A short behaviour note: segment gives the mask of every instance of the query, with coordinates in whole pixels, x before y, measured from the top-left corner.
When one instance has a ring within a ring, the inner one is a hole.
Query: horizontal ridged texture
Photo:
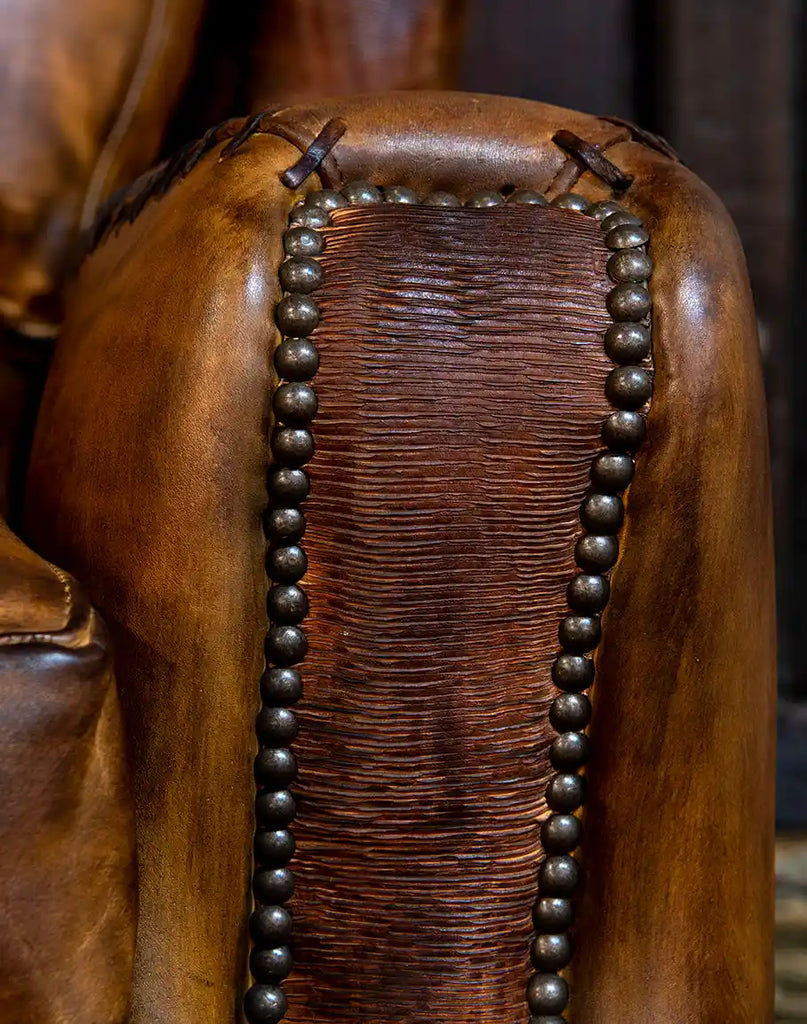
[[[507,1024],[526,1018],[524,995],[548,761],[548,705],[554,693],[549,674],[579,527],[577,515],[606,407],[603,388],[610,365],[603,351],[607,256],[595,221],[554,209],[448,210],[398,206],[336,211],[323,258],[325,284],[317,293],[323,320],[315,335],[322,357],[316,383],[320,403],[307,531],[310,650],[296,751],[300,764],[294,972],[287,985],[291,1022],[351,1021]]]

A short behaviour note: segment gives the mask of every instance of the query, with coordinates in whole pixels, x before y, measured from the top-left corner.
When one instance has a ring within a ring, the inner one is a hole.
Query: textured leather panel
[[[546,715],[553,688],[548,677],[579,530],[577,515],[604,414],[606,254],[597,223],[579,215],[540,208],[444,211],[416,206],[337,211],[322,260],[326,283],[317,293],[323,319],[314,336],[321,354],[311,496],[306,503],[310,645],[296,750],[300,761],[295,945],[300,968],[289,981],[290,1021],[478,1021],[486,1024],[520,1018],[523,1003],[551,730]]]

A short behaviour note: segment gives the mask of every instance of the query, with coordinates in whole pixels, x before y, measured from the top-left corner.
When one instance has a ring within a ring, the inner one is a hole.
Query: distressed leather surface
[[[306,503],[310,648],[299,741],[298,883],[294,900],[299,968],[288,985],[291,1022],[376,1020],[383,1005],[392,1020],[474,1019],[489,1024],[522,1016],[541,821],[547,813],[549,671],[573,562],[577,517],[606,404],[603,387],[609,366],[600,341],[609,319],[604,306],[606,251],[596,222],[553,209],[449,210],[388,207],[338,212],[328,233],[320,302],[317,451],[311,467],[312,493]]]
[[[560,127],[607,147],[607,156],[636,177],[623,202],[644,215],[652,233],[656,388],[646,447],[639,459],[599,662],[584,854],[588,878],[579,921],[570,1018],[579,1024],[647,1021],[758,1023],[770,1013],[773,645],[772,568],[765,428],[753,313],[737,238],[718,200],[689,172],[607,122],[525,101],[451,94],[397,94],[331,102],[265,119],[265,134],[279,121],[313,137],[331,115],[344,116],[349,128],[334,153],[337,175],[459,191],[513,184],[553,191],[570,182],[593,199],[610,195],[603,182],[571,163],[550,139]],[[244,980],[252,737],[264,622],[261,511],[272,323],[282,226],[292,200],[277,175],[300,155],[288,142],[260,133],[225,160],[216,149],[161,199],[149,199],[134,224],[117,227],[85,264],[46,392],[30,473],[27,531],[44,553],[80,576],[117,635],[124,711],[135,771],[141,904],[132,1022],[229,1022]],[[404,900],[386,910],[393,922],[385,949],[352,948],[367,961],[370,980],[328,973],[354,939],[336,926],[357,912],[336,907],[326,926],[311,903],[300,921],[308,984],[292,979],[295,1019],[319,1022],[344,1003],[362,1008],[365,1020],[389,1020],[388,1005],[365,1004],[384,968],[396,997],[395,973],[415,962],[436,975],[446,932],[412,935]],[[322,344],[356,366],[386,335],[363,306],[375,288],[411,320],[453,330],[439,288],[435,303],[417,292],[391,300],[394,260],[381,261],[370,280],[356,278],[382,241],[351,212],[351,226],[331,254],[335,285],[326,285]],[[378,601],[349,606],[352,586],[373,567],[366,548],[336,549],[325,522],[342,515],[339,543],[359,529],[359,513],[384,493],[369,474],[354,493],[322,493],[322,526],[312,521],[313,587],[319,587],[322,633],[357,623],[349,651],[381,650],[358,619],[382,614]],[[524,273],[524,251],[511,243],[512,221],[468,250],[453,248],[452,214],[430,214],[438,237],[418,251],[409,220],[424,211],[390,211],[390,259],[409,257],[429,282],[443,264],[454,302],[464,291],[469,258],[498,249],[504,276]],[[351,375],[323,366],[323,384],[340,398],[316,424],[324,442],[311,471],[342,480],[366,460],[374,416],[394,416],[394,407],[357,403]],[[591,292],[577,289],[562,304],[525,284],[526,329],[495,294],[488,298],[521,359],[546,360],[555,337],[539,323],[557,323],[580,301],[582,332],[590,322]],[[484,964],[474,939],[499,927],[479,908],[451,973],[427,989],[437,1009],[409,1010],[411,1020],[454,1020],[447,991],[462,1005],[466,958]],[[460,381],[441,412],[453,424],[498,425],[448,341],[442,365]],[[572,513],[585,475],[547,455],[540,483],[572,538]],[[344,810],[312,787],[338,731],[329,739],[311,729],[308,750],[313,806],[300,828],[310,839]],[[311,893],[354,863],[347,827],[299,867]],[[497,647],[465,679],[479,703],[457,730],[495,760],[496,743],[478,733]],[[451,524],[464,524],[458,501],[483,443],[469,430],[469,455],[455,462],[441,449],[423,463],[450,473]],[[562,428],[573,433],[573,409],[603,358],[582,344]],[[423,401],[406,361],[388,383],[404,422]],[[520,410],[524,444],[540,444],[539,429],[560,429],[542,406]],[[491,545],[526,543],[517,516],[496,532],[483,516],[474,526]],[[429,574],[412,554],[412,594],[428,608]],[[509,472],[496,492],[516,509],[523,491]],[[472,319],[469,345],[490,346],[489,321]],[[431,375],[443,335],[433,329],[421,356]],[[462,750],[455,770],[483,773],[484,756]],[[503,588],[533,582],[493,559]],[[534,621],[542,658],[551,657],[540,615],[555,609],[548,599]],[[544,240],[532,263],[575,249]],[[424,488],[406,514],[430,514],[432,495]],[[344,946],[323,952],[307,919]],[[420,735],[414,762],[428,770],[434,754]],[[474,508],[486,509],[485,482],[497,479],[486,462]],[[508,979],[493,994],[508,1008],[516,985]],[[316,696],[338,677],[335,665],[313,684]],[[515,671],[502,686],[518,704],[521,684]],[[409,798],[402,787],[390,810],[402,820]],[[391,538],[378,535],[384,565],[395,557]],[[522,877],[506,857],[496,878]],[[472,840],[477,822],[461,816],[463,840]],[[547,585],[558,565],[542,563],[539,577]],[[485,1004],[474,1013],[494,1019],[501,1008]],[[413,490],[413,461],[400,478]],[[360,750],[345,733],[345,758]],[[379,892],[371,870],[360,884]],[[384,745],[386,728],[365,741]],[[318,706],[302,707],[313,726]]]
[[[102,624],[73,580],[41,560],[0,524],[0,789],[3,795],[0,816],[0,1021],[4,1024],[123,1024],[129,999],[134,938],[134,841],[130,799],[126,784],[122,732],[107,636]]]

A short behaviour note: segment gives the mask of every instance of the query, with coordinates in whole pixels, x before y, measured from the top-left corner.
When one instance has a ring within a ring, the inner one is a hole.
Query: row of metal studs
[[[645,248],[650,239],[640,220],[612,200],[593,204],[581,196],[569,192],[554,199],[554,205],[593,217],[600,223],[607,247],[612,251],[606,269],[614,284],[605,301],[613,322],[604,337],[605,352],[617,366],[606,378],[605,393],[616,410],[603,421],[601,435],[606,448],[595,456],[590,473],[592,488],[580,507],[580,520],[585,532],[576,542],[575,561],[581,571],[568,583],[567,600],[571,612],[559,624],[560,653],[553,664],[552,679],[562,693],[553,700],[548,717],[558,735],[550,747],[550,759],[555,772],[547,784],[546,801],[552,813],[542,822],[541,841],[545,856],[539,868],[538,895],[533,914],[536,935],[530,957],[535,970],[526,985],[531,1024],[562,1024],[569,997],[568,982],[558,973],[568,966],[573,952],[567,931],[574,921],[571,897],[579,882],[579,867],[572,853],[580,844],[583,826],[577,814],[585,800],[585,780],[579,772],[588,759],[587,727],[591,716],[591,704],[584,692],[594,681],[594,661],[586,655],[594,651],[601,637],[600,618],[611,593],[607,574],[618,558],[618,534],[625,516],[621,495],[634,477],[634,455],[644,440],[646,425],[641,410],[652,396],[652,378],[641,364],[650,353],[649,316],[652,302],[646,283],[654,268]]]
[[[250,918],[252,984],[244,998],[244,1013],[250,1024],[278,1024],[288,1006],[280,984],[291,971],[291,916],[284,906],[293,894],[294,880],[287,865],[295,850],[290,828],[297,809],[289,787],[296,775],[296,762],[289,747],[297,732],[296,718],[289,709],[303,694],[299,665],[308,649],[302,624],[308,610],[308,598],[300,585],[308,564],[301,542],[306,522],[300,506],[310,491],[305,465],[315,453],[310,425],[317,411],[317,396],[310,383],[317,371],[320,356],[309,336],[319,322],[319,307],[311,295],[323,280],[319,257],[326,243],[318,230],[330,224],[330,212],[339,207],[387,202],[433,206],[483,208],[507,203],[546,205],[545,196],[530,190],[516,190],[506,197],[489,189],[473,193],[464,203],[452,193],[436,190],[420,200],[416,191],[399,185],[381,189],[361,180],[336,190],[314,192],[293,209],[284,239],[285,259],[278,272],[284,294],[274,313],[282,338],[273,358],[281,382],[273,395],[272,465],[268,474],[269,506],[265,525],[269,546],[267,557],[269,628],[265,645],[267,666],[261,681],[262,706],[257,721],[255,867],[253,882],[255,908]],[[591,473],[596,492],[584,501],[580,517],[590,533],[577,541],[576,558],[583,571],[569,585],[569,604],[576,613],[562,621],[560,636],[564,650],[555,663],[553,679],[566,692],[553,701],[550,721],[561,734],[552,745],[551,760],[559,773],[550,781],[546,799],[554,812],[541,829],[546,857],[541,866],[533,961],[539,971],[527,985],[532,1024],[556,1024],[569,996],[566,982],[556,973],[568,964],[571,949],[565,932],[572,920],[568,897],[577,882],[577,865],[569,854],[580,842],[580,821],[572,812],[582,804],[582,777],[568,773],[585,763],[585,729],[591,712],[588,700],[581,692],[593,679],[593,664],[578,652],[593,649],[599,638],[598,616],[608,599],[608,582],[604,574],[616,561],[616,533],[623,517],[619,494],[633,476],[632,456],[644,436],[644,419],[634,411],[649,399],[650,379],[641,367],[622,366],[608,377],[607,395],[621,410],[604,421],[603,438],[612,451],[598,455]],[[649,297],[642,284],[652,267],[641,247],[647,240],[636,219],[613,202],[590,206],[582,197],[568,193],[555,198],[551,205],[590,214],[602,222],[608,246],[618,250],[607,263],[610,276],[618,283],[608,296],[608,308],[617,322],[606,335],[606,349],[613,360],[623,364],[642,360],[649,350],[649,334],[638,322],[649,312]],[[627,226],[644,238],[637,241],[613,232]]]
[[[297,718],[290,709],[302,696],[302,677],[297,667],[307,653],[307,639],[302,624],[308,611],[308,598],[300,583],[307,569],[307,558],[301,543],[306,525],[301,506],[309,492],[309,477],[303,468],[314,455],[314,439],[310,427],[317,410],[317,395],[310,383],[316,373],[320,357],[309,336],[319,321],[319,307],[310,294],[322,283],[322,269],[316,258],[324,249],[323,235],[302,223],[294,210],[283,239],[286,258],[278,271],[284,295],[276,307],[275,320],[283,337],[274,354],[274,366],[280,382],[273,394],[274,425],[270,441],[272,460],[268,476],[269,505],[264,523],[268,546],[266,568],[270,584],[267,605],[269,625],[265,643],[266,668],[261,681],[262,704],[255,726],[260,750],[255,761],[256,794],[253,890],[255,906],[250,918],[252,985],[244,996],[244,1013],[250,1024],[275,1024],[284,1017],[288,1005],[281,984],[294,966],[290,947],[292,919],[284,905],[294,892],[294,879],[288,865],[296,847],[289,827],[297,811],[290,788],[298,770],[290,745],[298,732]]]

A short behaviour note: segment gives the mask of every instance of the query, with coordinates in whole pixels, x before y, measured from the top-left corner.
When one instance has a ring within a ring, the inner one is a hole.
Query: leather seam
[[[564,173],[577,170],[578,174],[571,176],[566,189],[572,188],[586,172],[572,156],[567,157],[545,190],[546,195],[550,198],[555,185]],[[601,144],[595,146],[603,155],[613,146],[626,141],[631,141],[631,133],[629,129],[621,127],[618,131]],[[609,184],[609,190],[612,196],[615,190]],[[624,191],[629,191],[629,187]]]
[[[56,578],[60,581],[63,593],[64,609],[64,624],[60,631],[63,631],[69,624],[73,614],[74,605],[72,581],[67,573],[50,563],[48,563]]]
[[[165,25],[167,12],[167,0],[152,0],[148,23],[141,43],[140,50],[118,113],[93,167],[83,199],[79,223],[79,232],[86,230],[92,222],[108,175],[115,157],[132,122],[154,64],[154,58]]]
[[[231,158],[253,135],[267,135],[279,138],[297,149],[304,157],[312,140],[316,134],[297,121],[271,123],[276,113],[271,109],[251,118],[233,118],[213,127],[200,139],[185,147],[153,169],[109,197],[96,214],[91,225],[85,228],[82,255],[86,256],[96,248],[107,234],[125,221],[132,223],[150,199],[162,197],[177,183],[187,177],[205,155],[221,143],[226,143],[219,155],[219,161]],[[343,173],[331,148],[316,171],[323,185],[342,184]],[[270,120],[265,128],[262,123],[268,116]]]
[[[226,142],[219,155],[219,160],[230,159],[253,135],[269,135],[280,138],[300,151],[304,157],[317,133],[298,118],[280,120],[293,106],[279,109],[269,108],[251,118],[229,119],[211,129],[200,140],[183,148],[176,154],[110,197],[97,213],[92,224],[85,232],[84,256],[92,252],[109,232],[125,221],[133,222],[150,199],[162,196],[175,184],[187,176],[205,154],[222,142]],[[344,183],[344,173],[336,155],[337,143],[330,149],[314,172],[319,177],[322,187],[339,189]],[[571,156],[563,162],[544,190],[549,198],[565,172],[569,179],[565,186],[570,189],[585,172]],[[614,145],[632,139],[631,129],[620,125],[597,147],[603,154]],[[611,131],[611,122],[601,121]]]
[[[61,633],[71,631],[70,626],[74,611],[75,605],[72,579],[68,574],[51,563],[46,563],[52,573],[60,583],[62,588],[62,614],[63,622],[57,629],[38,632],[10,632],[0,633],[0,646],[12,646],[21,644],[43,642],[51,642]]]

